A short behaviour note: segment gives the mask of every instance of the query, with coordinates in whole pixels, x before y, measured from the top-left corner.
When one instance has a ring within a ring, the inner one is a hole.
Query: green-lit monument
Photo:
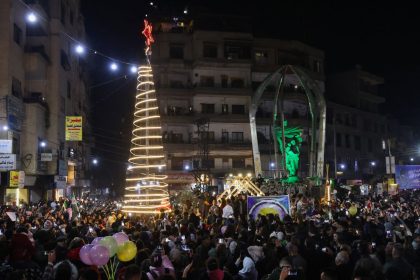
[[[272,132],[274,136],[274,151],[276,171],[280,171],[283,182],[292,183],[299,181],[298,175],[301,152],[302,136],[303,129],[289,124],[284,115],[284,99],[285,101],[284,85],[292,83],[297,84],[304,89],[304,93],[309,104],[310,120],[308,139],[308,148],[309,166],[308,175],[312,178],[323,178],[324,170],[324,160],[326,117],[326,105],[323,93],[316,82],[312,80],[304,68],[292,65],[285,65],[266,77],[254,93],[252,99],[249,112],[255,174],[262,174],[261,159],[258,143],[256,119],[256,114],[264,92],[268,86],[274,86],[275,91],[273,101],[273,119]],[[293,82],[287,80],[292,76],[296,78]]]
[[[283,123],[283,128],[276,125],[274,126],[274,130],[277,141],[279,147],[279,151],[282,156],[282,165],[287,169],[288,175],[287,179],[284,180],[289,183],[294,183],[298,181],[297,170],[298,172],[299,166],[300,148],[302,141],[302,129],[295,127],[288,127],[288,123],[286,119]],[[283,147],[283,141],[285,145],[285,150]],[[284,139],[282,132],[284,129]],[[275,120],[277,120],[277,116],[275,116]]]

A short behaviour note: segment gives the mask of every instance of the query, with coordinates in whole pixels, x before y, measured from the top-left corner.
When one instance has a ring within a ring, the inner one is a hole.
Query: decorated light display
[[[167,184],[164,182],[167,176],[161,173],[164,166],[165,168],[159,109],[154,86],[152,69],[150,63],[151,45],[154,41],[151,33],[152,29],[151,25],[145,19],[145,28],[142,33],[146,38],[146,49],[145,49],[148,65],[138,67],[137,71],[138,75],[137,91],[135,103],[134,117],[130,152],[131,156],[129,159],[130,167],[127,171],[125,199],[125,203],[123,207],[123,211],[135,214],[153,214],[170,211],[169,195],[167,191]]]

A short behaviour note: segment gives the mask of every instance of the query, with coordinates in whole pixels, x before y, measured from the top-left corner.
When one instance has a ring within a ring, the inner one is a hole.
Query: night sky
[[[402,1],[387,3],[383,1],[333,1],[311,0],[267,1],[261,0],[250,2],[231,0],[198,0],[194,1],[172,0],[159,0],[153,1],[157,8],[149,6],[150,1],[126,0],[113,1],[81,0],[82,13],[84,14],[89,47],[99,51],[111,57],[134,63],[142,62],[144,44],[139,32],[145,14],[163,14],[177,16],[187,7],[192,15],[196,10],[226,14],[238,14],[250,17],[255,34],[283,39],[296,39],[324,50],[326,55],[326,73],[330,73],[353,68],[357,63],[366,70],[385,77],[385,84],[380,93],[387,98],[387,103],[382,109],[384,113],[394,116],[404,123],[416,125],[420,117],[419,106],[420,102],[418,81],[420,81],[420,49],[419,34],[420,18],[414,4],[406,4]],[[93,154],[101,161],[94,174],[101,175],[99,184],[122,186],[125,172],[131,127],[132,103],[136,85],[134,76],[121,77],[129,71],[123,69],[118,73],[112,73],[107,69],[109,61],[99,57],[90,57],[88,60],[91,71],[92,114],[93,132],[96,147]]]

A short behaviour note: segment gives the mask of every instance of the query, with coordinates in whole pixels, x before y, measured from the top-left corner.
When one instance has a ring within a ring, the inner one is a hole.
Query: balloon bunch
[[[115,276],[118,265],[117,257],[119,261],[126,262],[131,260],[137,255],[137,248],[134,242],[130,241],[127,235],[121,231],[112,236],[100,237],[95,238],[91,243],[83,246],[80,251],[79,255],[82,262],[87,265],[94,265],[102,267],[108,279],[111,280],[115,279]]]

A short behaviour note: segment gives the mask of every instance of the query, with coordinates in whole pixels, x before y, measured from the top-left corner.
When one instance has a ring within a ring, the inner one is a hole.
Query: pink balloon
[[[102,237],[97,237],[90,243],[93,245],[99,245],[100,241],[104,238]]]
[[[90,258],[90,251],[94,246],[95,245],[87,244],[82,247],[79,253],[80,258],[83,263],[87,265],[93,265],[93,263]]]
[[[109,253],[108,249],[104,246],[100,245],[95,245],[90,251],[89,256],[92,261],[94,265],[101,266],[105,265],[108,262],[109,258]]]
[[[123,232],[117,232],[119,233],[115,233],[113,236],[116,241],[118,245],[121,245],[127,241],[129,241],[129,239],[127,235]]]

